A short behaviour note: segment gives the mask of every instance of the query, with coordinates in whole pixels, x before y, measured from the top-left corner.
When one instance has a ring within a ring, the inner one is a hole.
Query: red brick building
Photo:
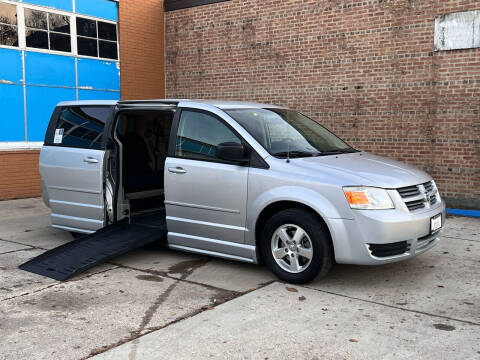
[[[284,105],[303,111],[358,148],[412,164],[429,172],[436,180],[442,193],[449,201],[450,206],[480,208],[480,50],[477,38],[471,48],[435,51],[434,33],[444,31],[434,23],[445,19],[441,15],[469,11],[476,20],[472,23],[480,38],[480,2],[476,0],[372,0],[368,1],[344,0],[246,0],[232,0],[203,6],[166,12],[166,97],[247,99]],[[471,35],[454,28],[464,38]]]
[[[369,1],[341,0],[246,0],[165,0],[147,0],[140,2],[119,0],[119,43],[122,98],[218,98],[270,102],[295,108],[317,120],[356,147],[412,164],[429,172],[436,180],[442,193],[452,207],[480,208],[480,3],[476,0],[373,0]],[[38,195],[38,179],[35,156],[27,151],[18,157],[25,166],[30,182],[21,186],[4,175],[0,178],[0,198]],[[457,16],[459,27],[452,30],[449,16]]]

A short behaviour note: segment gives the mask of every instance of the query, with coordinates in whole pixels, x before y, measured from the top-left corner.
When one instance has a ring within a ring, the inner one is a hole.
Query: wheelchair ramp
[[[128,224],[126,222],[114,224],[99,230],[92,234],[80,238],[50,250],[38,256],[19,266],[20,269],[62,281],[83,272],[88,269],[100,264],[104,263],[113,258],[158,241],[166,239],[167,231],[165,218],[156,219],[149,221],[144,217],[137,223]]]

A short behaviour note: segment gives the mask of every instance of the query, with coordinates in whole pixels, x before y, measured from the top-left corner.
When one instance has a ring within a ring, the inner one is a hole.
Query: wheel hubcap
[[[271,241],[271,249],[273,257],[278,265],[284,270],[291,273],[299,273],[307,269],[310,264],[313,257],[313,248],[311,240],[307,233],[302,228],[297,225],[291,224],[286,224],[279,227],[273,234]]]

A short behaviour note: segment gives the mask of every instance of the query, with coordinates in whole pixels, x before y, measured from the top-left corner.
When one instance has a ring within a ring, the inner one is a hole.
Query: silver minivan
[[[175,100],[148,100],[142,101],[83,101],[59,103],[52,116],[40,156],[40,168],[44,201],[51,209],[52,226],[78,234],[89,234],[118,222],[130,222],[143,216],[143,222],[164,223],[167,229],[164,241],[169,248],[253,263],[264,262],[280,279],[300,284],[327,274],[334,263],[376,265],[407,259],[427,251],[438,242],[445,218],[445,205],[431,176],[411,166],[355,149],[316,122],[296,111],[273,105],[227,101]]]

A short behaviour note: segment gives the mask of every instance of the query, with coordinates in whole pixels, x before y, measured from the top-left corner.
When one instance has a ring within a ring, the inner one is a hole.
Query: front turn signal
[[[343,188],[346,198],[349,204],[352,209],[369,209],[373,210],[384,209],[391,209],[395,207],[389,195],[385,189],[373,187],[359,186],[350,186]]]

